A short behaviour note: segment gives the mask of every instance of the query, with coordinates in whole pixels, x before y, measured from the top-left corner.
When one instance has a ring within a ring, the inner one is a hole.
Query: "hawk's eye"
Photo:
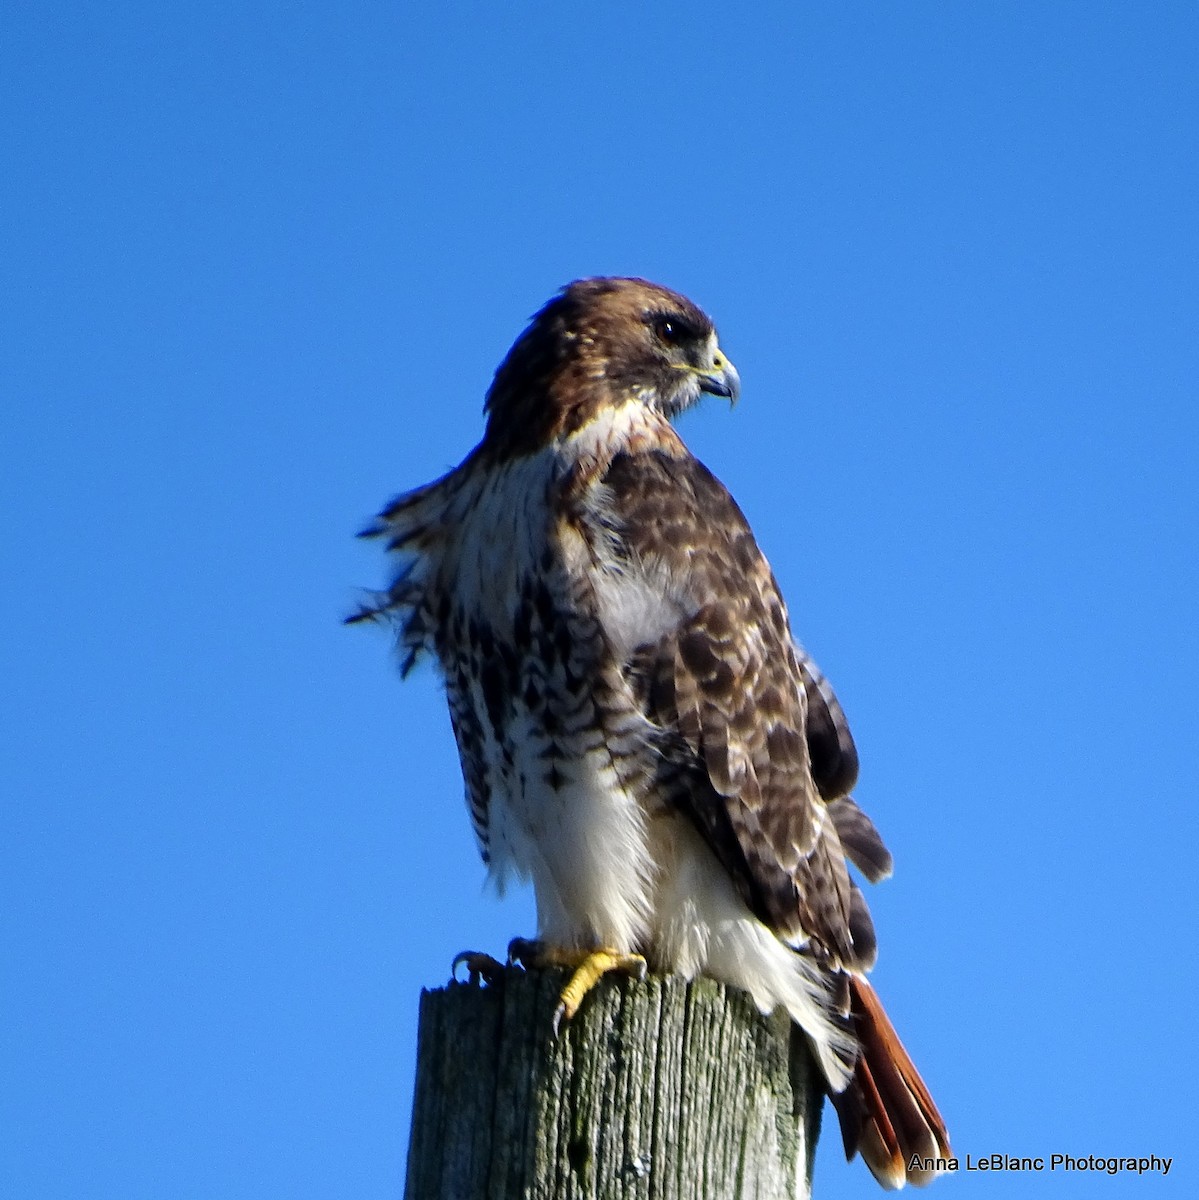
[[[664,315],[659,315],[654,319],[653,326],[655,334],[664,343],[671,346],[677,346],[685,339],[687,331],[684,323],[677,318]]]

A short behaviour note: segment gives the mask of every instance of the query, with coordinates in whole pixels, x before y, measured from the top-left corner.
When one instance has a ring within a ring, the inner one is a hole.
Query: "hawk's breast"
[[[434,640],[444,674],[472,815],[491,873],[500,884],[510,871],[533,880],[542,937],[561,945],[605,944],[629,950],[644,944],[648,928],[652,869],[641,803],[649,753],[646,720],[635,703],[606,623],[631,631],[651,594],[629,593],[616,582],[596,588],[596,555],[603,552],[559,501],[560,462],[548,450],[490,469],[461,507],[437,577],[445,611]]]

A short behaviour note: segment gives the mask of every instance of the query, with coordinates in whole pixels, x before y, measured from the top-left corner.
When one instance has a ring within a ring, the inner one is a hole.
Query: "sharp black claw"
[[[483,953],[466,951],[459,954],[453,959],[451,966],[451,977],[454,982],[462,982],[476,986],[483,982],[493,987],[502,982],[504,966],[489,955]],[[465,965],[468,972],[467,981],[461,981],[457,975],[457,970],[460,965]]]
[[[526,969],[528,963],[535,961],[542,951],[542,943],[535,939],[518,938],[511,939],[508,948],[507,965],[512,966],[519,966]]]

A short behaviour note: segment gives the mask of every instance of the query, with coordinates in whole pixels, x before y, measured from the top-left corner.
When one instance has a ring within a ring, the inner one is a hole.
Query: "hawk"
[[[782,1006],[804,1032],[837,1109],[849,1158],[858,1150],[884,1187],[927,1182],[950,1153],[944,1122],[865,976],[877,954],[871,917],[846,860],[872,883],[891,873],[891,858],[875,827],[851,797],[859,762],[844,714],[829,684],[793,637],[777,582],[733,496],[684,446],[670,420],[709,393],[736,401],[740,381],[707,316],[683,295],[637,278],[592,278],[569,284],[539,311],[500,365],[487,395],[485,436],[457,469],[394,500],[363,535],[382,538],[399,563],[394,582],[353,617],[393,623],[405,674],[421,656],[432,655],[441,668],[475,834],[491,875],[531,879],[537,903],[538,942],[522,944],[522,955],[575,967],[558,1012],[569,1019],[589,987],[607,970],[653,970],[713,977],[747,990],[764,1013]]]

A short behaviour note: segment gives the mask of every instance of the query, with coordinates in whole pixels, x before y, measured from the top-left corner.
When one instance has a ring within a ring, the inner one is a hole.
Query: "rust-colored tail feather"
[[[937,1175],[936,1160],[951,1157],[947,1129],[923,1081],[899,1039],[872,987],[862,977],[850,976],[851,1012],[862,1049],[852,1079],[843,1093],[833,1095],[848,1159],[858,1151],[882,1187],[895,1190],[907,1182],[924,1186]]]

